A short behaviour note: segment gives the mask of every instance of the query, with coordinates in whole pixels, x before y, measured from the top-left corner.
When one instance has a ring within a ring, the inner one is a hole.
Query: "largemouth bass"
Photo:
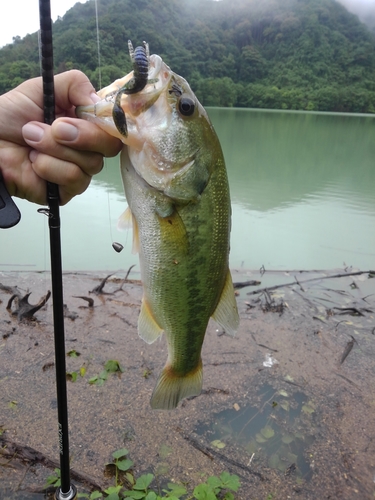
[[[157,382],[151,398],[151,408],[174,409],[183,398],[199,395],[202,387],[202,371],[201,350],[210,316],[230,335],[235,335],[239,321],[236,302],[228,263],[231,220],[231,207],[226,169],[220,143],[205,111],[185,80],[173,72],[158,55],[147,55],[149,62],[148,78],[142,80],[141,90],[134,84],[139,76],[134,71],[98,92],[102,100],[91,106],[78,107],[77,116],[91,121],[122,140],[124,145],[121,155],[121,170],[126,197],[129,208],[121,220],[124,225],[131,219],[133,227],[133,250],[138,251],[144,293],[138,323],[138,333],[147,343],[153,343],[164,331],[168,346],[168,360]],[[119,89],[134,89],[126,94]]]

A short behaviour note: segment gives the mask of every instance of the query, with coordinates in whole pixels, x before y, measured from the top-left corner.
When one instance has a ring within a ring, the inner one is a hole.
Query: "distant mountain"
[[[201,101],[206,105],[363,112],[375,113],[375,34],[359,21],[358,17],[334,0],[136,0],[99,0],[99,19],[102,87],[131,69],[127,47],[128,38],[138,45],[144,40],[149,42],[151,52],[159,54],[173,70],[186,78]],[[99,87],[99,76],[96,34],[95,3],[91,0],[84,4],[78,3],[53,25],[56,72],[78,67],[87,74],[95,86]],[[0,92],[4,92],[28,78],[39,74],[37,34],[32,34],[0,49]]]

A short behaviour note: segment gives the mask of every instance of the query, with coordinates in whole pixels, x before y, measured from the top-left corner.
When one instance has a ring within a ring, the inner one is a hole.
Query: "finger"
[[[54,80],[55,92],[55,99],[58,113],[58,109],[66,110],[72,106],[84,105],[88,105],[98,101],[99,99],[95,92],[95,89],[85,74],[78,70],[71,70],[55,76]]]
[[[52,135],[55,141],[61,144],[67,145],[72,148],[79,150],[83,150],[101,153],[103,156],[110,157],[117,155],[121,149],[123,145],[120,140],[108,134],[95,124],[87,121],[75,118],[61,118],[56,120],[52,125]]]
[[[29,157],[33,171],[35,172],[36,176],[44,180],[59,185],[60,204],[63,205],[75,196],[84,192],[90,184],[91,176],[86,173],[79,167],[75,164],[67,161],[52,157],[34,150],[29,155]]]
[[[97,173],[102,169],[103,159],[102,153],[93,151],[74,149],[56,141],[53,135],[51,126],[42,123],[34,122],[30,122],[22,128],[23,136],[28,145],[37,151],[51,157],[75,164],[87,174],[91,176]],[[77,147],[80,145],[80,132],[78,128],[68,124],[64,131],[65,136],[70,135],[70,141],[65,141],[67,145],[71,143]],[[98,145],[94,144],[90,147],[99,149]],[[111,147],[103,149],[108,149],[108,153],[112,152]],[[118,152],[116,147],[115,153]],[[73,120],[77,122],[80,120]]]
[[[33,169],[29,159],[30,147],[20,147],[0,140],[0,160],[1,168],[5,184],[11,196],[16,196],[20,198],[25,199],[38,204],[46,204],[46,185],[45,181],[37,175]]]

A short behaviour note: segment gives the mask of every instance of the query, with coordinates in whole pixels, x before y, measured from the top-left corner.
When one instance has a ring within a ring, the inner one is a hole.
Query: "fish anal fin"
[[[183,376],[176,374],[170,365],[166,365],[159,377],[153,392],[151,399],[150,404],[153,409],[157,409],[170,410],[176,408],[179,402],[186,397],[197,396],[201,393],[203,380],[202,362],[200,359],[198,366],[193,370]]]
[[[146,343],[150,344],[154,342],[163,332],[163,330],[158,324],[154,318],[150,308],[146,300],[144,298],[142,301],[140,314],[138,320],[138,334]]]
[[[212,316],[212,317],[225,331],[228,335],[234,336],[237,331],[239,324],[239,317],[231,275],[229,270],[228,270],[225,283],[223,289],[219,302]]]

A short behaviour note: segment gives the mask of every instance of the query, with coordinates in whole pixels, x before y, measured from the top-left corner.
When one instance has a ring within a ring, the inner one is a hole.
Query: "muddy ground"
[[[87,477],[92,484],[104,488],[114,482],[104,474],[104,466],[115,449],[126,447],[134,464],[135,476],[150,471],[157,476],[154,488],[171,480],[187,484],[190,491],[209,476],[228,471],[240,477],[241,487],[236,495],[237,499],[374,499],[375,453],[375,280],[367,273],[349,275],[353,269],[325,272],[259,273],[241,270],[233,272],[234,281],[258,280],[261,284],[238,289],[238,300],[241,322],[237,337],[231,339],[210,322],[203,349],[204,389],[200,396],[183,402],[175,411],[152,411],[149,401],[155,382],[167,356],[165,338],[149,346],[137,337],[137,320],[142,292],[137,273],[132,272],[127,283],[122,283],[125,273],[117,273],[106,282],[101,295],[90,293],[108,273],[65,273],[64,280],[66,350],[80,353],[77,357],[66,356],[67,372],[77,374],[77,381],[68,380],[71,466],[74,471]],[[51,299],[36,313],[34,320],[17,320],[15,299],[9,312],[7,305],[16,286],[20,295],[31,292],[30,302],[35,303],[51,289],[49,273],[25,272],[0,272],[0,279],[0,464],[0,498],[43,498],[29,493],[42,490],[53,463],[58,461],[58,448],[53,330]],[[101,386],[88,382],[101,373],[107,360],[117,360],[124,372],[110,374]],[[80,491],[89,491],[90,484],[74,481]],[[296,281],[294,285],[271,289],[272,285]],[[89,302],[78,296],[93,298],[94,306],[89,308]],[[326,279],[329,274],[345,274],[341,277]]]

